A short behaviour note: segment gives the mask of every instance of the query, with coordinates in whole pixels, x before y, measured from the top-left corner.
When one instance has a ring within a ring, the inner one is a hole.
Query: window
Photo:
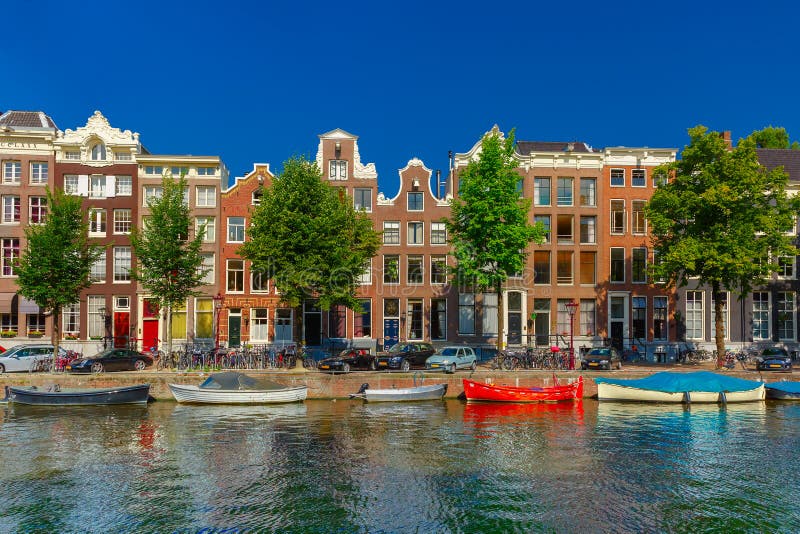
[[[778,302],[778,321],[777,325],[778,329],[778,336],[780,340],[784,340],[791,341],[795,339],[795,325],[796,317],[795,292],[780,292],[777,294]]]
[[[550,243],[551,239],[551,223],[549,215],[534,215],[534,223],[541,223],[545,230],[544,239],[544,243]]]
[[[46,197],[33,196],[29,198],[29,222],[32,224],[39,224],[44,223],[47,212],[47,201]]]
[[[79,179],[78,175],[64,175],[64,190],[65,194],[70,195],[77,195],[79,192]]]
[[[174,306],[172,312],[171,334],[173,339],[185,339],[187,334],[187,311],[185,302]]]
[[[45,315],[41,313],[37,314],[27,314],[27,335],[30,336],[34,332],[45,332]]]
[[[63,319],[62,328],[64,334],[69,334],[77,336],[79,332],[80,318],[80,303],[75,303],[70,305],[63,307],[62,312]]]
[[[19,184],[21,180],[21,162],[17,161],[4,161],[3,164],[3,184]]]
[[[383,226],[383,243],[393,245],[400,244],[400,223],[397,221],[384,221]]]
[[[399,263],[399,256],[395,255],[384,255],[383,278],[384,284],[399,284],[400,280]]]
[[[769,292],[763,291],[755,291],[753,294],[753,310],[752,314],[753,330],[753,340],[766,340],[770,339],[770,327]]]
[[[195,229],[196,235],[202,234],[202,238],[203,242],[214,242],[216,233],[215,224],[215,217],[197,217],[195,223]]]
[[[251,202],[253,206],[257,206],[261,204],[261,202],[263,194],[263,188],[259,187],[259,188],[253,191],[252,194],[251,198]]]
[[[645,201],[639,200],[634,200],[632,203],[632,232],[635,234],[645,234],[647,230],[646,220],[644,211],[645,205]]]
[[[625,183],[625,173],[624,169],[615,169],[610,169],[610,185],[613,187],[624,187]]]
[[[19,238],[3,238],[1,242],[2,244],[2,276],[14,276],[15,274],[14,270],[19,261],[20,247]]]
[[[132,177],[125,175],[117,175],[115,181],[115,196],[132,196]]]
[[[637,340],[647,340],[647,331],[646,327],[647,321],[647,301],[646,297],[634,296],[632,299],[632,323],[633,337]]]
[[[595,178],[580,178],[580,206],[587,206],[591,207],[596,206],[596,182]]]
[[[331,160],[329,163],[329,180],[347,180],[348,173],[347,162],[346,160]]]
[[[435,255],[431,257],[431,284],[445,284],[447,280],[447,257],[444,255]]]
[[[407,229],[407,236],[408,244],[421,245],[424,243],[424,223],[420,222],[409,222]]]
[[[180,177],[188,175],[189,170],[188,167],[172,166],[170,169],[170,174],[175,178],[180,178]]]
[[[534,283],[538,285],[550,285],[550,251],[535,250],[534,253]]]
[[[423,193],[419,192],[409,192],[407,198],[408,207],[407,208],[408,211],[424,211],[424,200]]]
[[[611,247],[610,264],[610,281],[613,283],[625,283],[625,249],[621,247]]]
[[[372,285],[372,258],[369,258],[365,264],[364,272],[363,270],[356,281],[361,285]]]
[[[4,332],[13,332],[14,336],[18,335],[18,317],[17,313],[2,313],[0,316],[0,329]]]
[[[557,251],[557,284],[573,284],[573,251]]]
[[[91,160],[98,161],[102,161],[106,160],[106,147],[102,143],[98,143],[93,146],[91,150]]]
[[[368,188],[355,188],[354,191],[354,206],[356,210],[362,210],[366,212],[372,212],[372,189]]]
[[[244,292],[244,264],[243,260],[237,259],[227,260],[227,291],[230,292],[240,293]]]
[[[96,198],[101,198],[106,196],[106,176],[102,175],[91,175],[89,185],[89,196]]]
[[[228,223],[227,242],[232,243],[240,243],[245,241],[245,217],[228,217]]]
[[[778,258],[778,269],[777,273],[779,278],[790,279],[794,279],[795,263],[795,256],[782,256]]]
[[[103,249],[100,254],[97,260],[92,264],[90,272],[90,281],[94,283],[104,283],[106,280],[106,251],[107,250]]]
[[[632,249],[632,283],[647,283],[647,248],[636,247]]]
[[[631,169],[631,181],[633,187],[646,187],[646,173],[645,169]]]
[[[160,176],[163,175],[163,167],[161,166],[146,166],[145,169],[145,174],[150,175],[156,175]]]
[[[442,222],[431,222],[431,244],[436,245],[443,245],[447,243],[447,236],[446,223]]]
[[[89,233],[97,235],[106,235],[106,210],[94,208],[89,210]]]
[[[573,215],[559,214],[557,217],[557,242],[560,244],[571,244],[574,242],[573,227]]]
[[[132,220],[132,213],[131,209],[115,209],[113,213],[114,217],[114,234],[128,234],[131,232]]]
[[[424,335],[423,322],[423,303],[421,299],[409,299],[407,304],[408,326],[408,339],[413,340],[422,340]]]
[[[11,223],[20,222],[20,197],[15,195],[5,195],[2,197],[3,207],[3,216],[2,223]]]
[[[268,308],[251,308],[251,324],[250,335],[251,341],[268,341]]]
[[[215,280],[215,257],[214,253],[205,253],[200,253],[202,260],[200,268],[203,274],[203,278],[199,281],[203,284],[213,284]]]
[[[722,292],[721,294],[723,334],[724,339],[729,339],[728,334],[729,315],[728,296],[728,292]],[[712,291],[711,296],[711,325],[712,337],[714,337],[716,333],[715,326],[715,319],[714,315],[715,311],[715,296]]]
[[[584,299],[580,300],[579,335],[590,336],[596,333],[595,323],[596,321],[596,304],[594,300]]]
[[[560,206],[573,206],[573,179],[568,177],[559,177],[557,180],[557,204]]]
[[[114,247],[114,282],[130,282],[131,253],[131,247]]]
[[[188,186],[183,188],[182,202],[183,206],[188,207],[189,207],[189,203],[190,191]]]
[[[581,285],[596,285],[596,253],[592,252],[580,251],[580,281]]]
[[[703,316],[704,312],[703,307],[703,291],[686,291],[686,339],[703,339]]]
[[[195,299],[195,339],[200,338],[210,339],[214,337],[214,317],[213,298],[204,298]]]
[[[48,182],[49,172],[48,163],[44,162],[31,162],[30,181],[31,184],[45,184]]]
[[[484,336],[491,335],[497,335],[498,331],[498,295],[495,293],[483,293],[482,298],[482,306],[481,310],[482,320],[482,333]]]
[[[447,339],[447,303],[446,299],[440,298],[431,299],[431,313],[430,334],[432,340],[443,340]]]
[[[625,200],[610,200],[611,222],[611,234],[623,234],[625,230],[626,215],[625,210]]]
[[[664,296],[658,296],[653,298],[653,340],[664,340],[668,339],[668,299]]]
[[[667,177],[667,173],[662,169],[657,169],[652,173],[653,183],[653,187],[659,187],[663,185],[666,185],[668,181]]]
[[[81,159],[81,155],[80,151],[66,151],[65,154],[65,159],[68,160],[79,160]]]
[[[571,322],[568,310],[566,306],[570,301],[570,299],[558,299],[557,302],[556,331],[556,332],[565,336],[569,334]]]
[[[196,207],[216,207],[216,187],[212,186],[196,186]]]
[[[105,297],[101,295],[89,295],[87,298],[87,335],[91,338],[100,338],[105,336]]]
[[[409,255],[407,258],[407,284],[422,284],[424,280],[423,275],[423,256],[415,255]]]
[[[592,244],[596,243],[596,216],[581,216],[580,221],[580,242],[584,244]]]
[[[143,206],[149,206],[151,202],[154,202],[158,199],[163,195],[163,188],[160,186],[144,186],[143,191],[144,202]]]
[[[539,206],[549,206],[551,201],[550,200],[551,189],[549,177],[534,177],[534,205]]]
[[[459,326],[458,331],[460,335],[474,335],[475,331],[474,322],[475,324],[475,301],[473,293],[461,293],[459,296]]]
[[[218,172],[218,168],[216,167],[197,167],[197,174],[200,176],[213,176],[217,174]]]
[[[269,276],[267,272],[253,270],[251,266],[251,290],[254,292],[269,292]]]
[[[354,337],[371,337],[371,300],[367,299],[359,299],[359,303],[361,306],[361,313],[354,313]]]
[[[129,152],[114,152],[113,155],[114,155],[114,159],[118,161],[132,161],[132,154]]]

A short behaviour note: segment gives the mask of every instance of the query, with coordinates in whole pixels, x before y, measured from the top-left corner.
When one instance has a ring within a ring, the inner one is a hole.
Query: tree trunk
[[[715,341],[717,353],[716,368],[722,368],[725,362],[725,346],[724,335],[723,310],[723,294],[721,294],[719,282],[712,282],[712,293],[714,300],[714,314],[715,336]]]
[[[61,331],[60,318],[60,314],[58,310],[54,310],[52,313],[53,321],[53,330],[51,336],[51,342],[54,347],[54,351],[53,355],[52,360],[51,370],[56,370],[58,355],[59,351]]]
[[[504,310],[503,301],[502,284],[498,283],[495,287],[498,303],[497,307],[498,321],[497,346],[498,350],[503,350],[505,347],[505,342],[503,338],[504,328]]]
[[[171,304],[166,306],[166,318],[165,325],[166,333],[165,331],[166,348],[165,355],[172,355],[172,332],[171,328],[172,318],[172,308]]]

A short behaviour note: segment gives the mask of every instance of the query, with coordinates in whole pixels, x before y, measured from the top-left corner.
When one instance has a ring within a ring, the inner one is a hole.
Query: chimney
[[[727,146],[728,150],[732,150],[732,143],[731,132],[732,131],[728,130],[727,131],[723,131],[721,135],[722,139],[724,140]]]

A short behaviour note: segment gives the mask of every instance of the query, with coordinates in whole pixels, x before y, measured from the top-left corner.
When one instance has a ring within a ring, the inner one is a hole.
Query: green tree
[[[37,303],[42,312],[53,317],[52,343],[55,347],[53,358],[55,364],[61,337],[61,312],[64,307],[78,302],[81,291],[92,285],[89,277],[92,265],[102,254],[102,247],[93,244],[88,237],[88,223],[84,218],[81,197],[65,195],[61,188],[47,192],[48,211],[43,224],[31,225],[25,229],[26,245],[15,271],[20,294]]]
[[[658,260],[651,268],[656,279],[664,279],[673,287],[684,286],[689,278],[696,277],[700,283],[710,285],[714,300],[715,338],[718,354],[724,356],[723,307],[724,291],[738,291],[740,300],[755,286],[765,283],[770,275],[779,269],[779,258],[797,255],[790,232],[794,227],[793,217],[798,214],[798,201],[787,196],[786,189],[788,178],[781,168],[769,171],[759,164],[753,135],[743,140],[734,148],[729,148],[718,132],[709,132],[701,125],[689,130],[690,144],[684,148],[681,159],[662,168],[671,177],[667,184],[659,186],[646,207],[645,213],[650,223],[654,251]]]
[[[509,275],[523,272],[527,256],[527,248],[532,242],[542,243],[546,232],[541,222],[534,225],[529,224],[530,199],[523,198],[518,189],[518,184],[521,179],[514,156],[514,129],[504,140],[497,128],[483,137],[479,157],[470,162],[459,175],[459,194],[452,202],[450,218],[446,222],[453,253],[457,261],[456,272],[462,283],[472,284],[481,289],[491,288],[498,296],[498,348],[502,349],[502,335],[504,328],[504,312],[502,287]]]
[[[305,298],[318,298],[320,307],[326,311],[333,305],[344,305],[360,312],[360,306],[355,296],[359,277],[379,248],[380,234],[374,230],[372,221],[366,214],[355,210],[352,199],[340,189],[331,187],[323,178],[317,164],[296,156],[284,162],[282,173],[275,177],[271,186],[263,188],[261,201],[252,214],[248,240],[237,251],[242,257],[251,261],[253,272],[261,272],[273,279],[284,300],[292,306],[298,306]]]
[[[149,294],[156,299],[165,316],[165,330],[166,350],[168,354],[172,351],[172,313],[174,308],[184,306],[188,297],[200,294],[197,289],[206,273],[202,268],[202,257],[200,253],[205,227],[200,227],[193,238],[189,239],[192,222],[189,208],[185,201],[186,180],[183,175],[177,180],[170,176],[164,176],[162,180],[162,196],[151,199],[148,204],[150,215],[144,219],[142,227],[132,227],[130,239],[137,263],[131,269],[131,279],[138,281]]]
[[[770,126],[763,129],[752,132],[748,138],[755,142],[757,148],[786,149],[800,150],[800,143],[796,141],[790,143],[789,135],[784,127],[774,127]]]

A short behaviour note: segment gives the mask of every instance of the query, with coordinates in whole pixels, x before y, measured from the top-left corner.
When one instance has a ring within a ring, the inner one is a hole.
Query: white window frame
[[[132,196],[133,192],[133,183],[132,176],[128,175],[117,175],[115,181],[115,196]]]
[[[447,245],[447,232],[446,223],[442,222],[431,222],[430,243],[432,245]],[[443,235],[443,239],[439,238]]]
[[[41,196],[30,196],[28,199],[29,205],[28,220],[29,224],[43,224],[47,215],[47,197]],[[34,214],[39,220],[38,222],[34,220]]]
[[[346,181],[348,178],[348,160],[341,160],[333,159],[329,161],[329,180],[334,181]]]
[[[647,187],[647,176],[646,169],[642,168],[631,169],[631,187],[642,188]],[[642,181],[638,186],[636,183],[637,178],[635,177],[638,175],[642,175],[638,179]]]
[[[243,216],[230,216],[227,220],[227,243],[243,243],[246,238],[246,218]],[[233,235],[234,239],[231,238],[233,229],[236,229],[236,235]],[[237,224],[232,224],[232,219],[237,219]],[[242,223],[238,225],[238,219],[241,219]]]
[[[244,283],[244,274],[245,270],[244,265],[244,260],[240,259],[226,259],[226,272],[225,285],[227,293],[236,294],[241,294],[245,292]],[[236,276],[235,282],[241,281],[241,287],[239,287],[237,283],[233,289],[230,284],[232,275]],[[232,269],[231,265],[238,262],[241,266],[241,268]],[[237,275],[233,274],[235,273],[240,273]]]
[[[143,188],[143,206],[148,207],[151,199],[155,200],[161,198],[163,194],[163,187],[155,185],[145,185]]]
[[[196,185],[196,198],[195,203],[196,207],[204,207],[211,208],[216,207],[216,187],[207,185]]]
[[[771,330],[772,322],[771,315],[772,311],[771,306],[771,292],[767,291],[754,291],[752,294],[752,336],[754,341],[766,341],[771,339]],[[759,336],[756,335],[756,323],[767,325],[765,337],[760,334],[763,328],[759,328]],[[761,297],[766,294],[766,305]],[[757,314],[762,317],[757,322],[756,318]],[[764,313],[766,313],[766,317],[762,318]],[[757,294],[759,297],[758,301],[756,298]]]
[[[796,293],[793,291],[781,291],[777,293],[778,303],[778,322],[777,320],[778,336],[780,341],[796,341],[797,312],[796,299]],[[790,336],[783,336],[787,329],[785,324],[790,323],[790,328],[788,328]]]
[[[30,163],[30,177],[29,182],[32,184],[47,184],[49,177],[49,166],[48,162],[34,161]]]
[[[105,198],[107,190],[107,177],[104,175],[89,175],[89,187],[88,196],[92,198]]]
[[[79,195],[79,176],[70,174],[71,175],[64,175],[64,190],[65,194],[70,195]]]
[[[406,203],[407,211],[412,212],[420,212],[424,211],[424,207],[425,203],[424,194],[421,192],[413,191],[415,192],[407,192],[407,201]],[[421,199],[421,207],[412,209],[410,199],[412,195],[417,196]]]
[[[609,230],[611,235],[623,235],[626,233],[627,221],[627,209],[625,199],[609,199],[609,218],[610,226]],[[621,231],[615,224],[615,213],[622,213],[622,226]],[[617,203],[622,202],[622,209],[618,210],[612,209],[615,202]]]
[[[203,236],[202,241],[206,243],[212,243],[216,241],[216,218],[212,216],[199,216],[195,218],[195,231],[196,235],[199,233],[204,222],[206,224]]]
[[[611,168],[609,175],[609,181],[610,187],[625,187],[626,174],[624,168]],[[617,183],[617,184],[614,183],[615,179],[619,180],[621,178],[622,184]]]
[[[106,283],[107,277],[107,253],[104,247],[100,252],[100,254],[97,259],[92,265],[90,269],[90,279],[92,283]]]
[[[19,224],[21,215],[20,214],[21,208],[19,195],[2,195],[2,207],[3,211],[2,216],[2,224]]]
[[[401,244],[401,238],[400,221],[383,221],[383,244],[389,246],[396,246]],[[386,238],[387,235],[396,235],[396,238],[391,241],[387,241]],[[387,234],[387,230],[396,230],[396,234],[393,231]]]
[[[113,249],[114,259],[113,257],[114,283],[130,283],[131,281],[130,273],[131,263],[131,247],[127,246],[123,246],[119,247],[114,247]]]
[[[704,291],[698,290],[687,290],[685,293],[686,317],[685,321],[686,325],[686,338],[693,340],[703,340],[705,337],[705,296]],[[699,333],[693,328],[689,328],[690,321],[699,323]],[[688,297],[692,294],[692,300]],[[693,306],[690,310],[690,302]]]
[[[3,162],[3,178],[2,183],[8,185],[17,185],[21,183],[21,161],[15,160],[7,160]]]
[[[106,209],[102,208],[90,208],[88,212],[89,235],[94,236],[105,236],[107,233],[107,222],[108,222]]]
[[[200,267],[200,271],[203,272],[203,278],[201,279],[201,283],[207,285],[215,284],[215,252],[199,252],[202,259]]]
[[[372,213],[372,188],[354,188],[353,198],[354,204],[354,209],[363,211],[367,213]],[[364,204],[365,197],[367,201],[367,205]]]
[[[408,221],[407,224],[407,245],[419,246],[424,245],[424,222],[420,221]]]
[[[113,210],[113,234],[118,235],[125,235],[130,234],[133,223],[132,214],[132,209],[128,208],[117,208]],[[123,217],[127,213],[127,218]],[[120,229],[121,226],[124,229]]]

